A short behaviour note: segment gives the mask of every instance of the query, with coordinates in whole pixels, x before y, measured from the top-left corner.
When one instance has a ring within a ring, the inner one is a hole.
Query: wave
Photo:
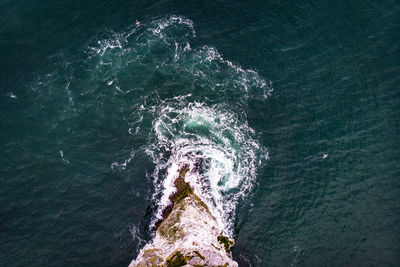
[[[79,56],[70,57],[63,55],[55,58],[55,69],[38,78],[33,90],[45,92],[57,87],[66,97],[65,103],[73,112],[82,113],[92,109],[96,116],[104,118],[104,102],[112,105],[125,120],[127,130],[133,137],[146,136],[147,141],[144,147],[132,149],[130,157],[121,163],[121,159],[111,161],[111,169],[124,171],[139,149],[144,149],[154,162],[155,168],[152,177],[155,190],[153,199],[157,207],[152,221],[153,225],[160,217],[163,209],[168,203],[168,196],[174,191],[173,182],[180,166],[188,163],[192,171],[187,177],[195,192],[209,206],[211,211],[225,229],[232,231],[236,205],[240,198],[245,197],[251,189],[256,179],[257,169],[268,156],[267,149],[257,141],[257,135],[248,124],[246,116],[249,100],[265,101],[272,92],[272,84],[260,76],[257,71],[244,68],[233,62],[223,58],[216,48],[206,45],[193,48],[191,44],[196,35],[194,23],[190,19],[180,16],[171,16],[147,21],[142,21],[140,29],[134,25],[121,32],[108,30],[90,40]]]
[[[201,98],[208,94],[209,99],[220,101],[228,97],[232,99],[239,97],[243,98],[244,102],[249,98],[266,99],[272,91],[271,83],[262,78],[255,70],[245,69],[223,58],[221,54],[212,46],[203,46],[193,49],[190,44],[192,39],[196,37],[193,21],[186,18],[178,16],[172,16],[167,18],[159,19],[146,23],[142,23],[141,28],[134,28],[121,33],[110,32],[108,38],[95,41],[89,45],[86,51],[89,60],[94,66],[91,68],[94,72],[92,77],[102,81],[122,94],[145,89],[151,89],[148,85],[156,76],[162,82],[158,85],[165,89],[157,88],[159,92],[173,88],[167,92],[173,92],[177,95],[183,95],[191,92],[194,98]],[[176,84],[180,87],[177,91]]]
[[[240,121],[236,115],[225,110],[223,106],[219,105],[208,106],[204,103],[196,102],[189,103],[171,100],[163,103],[158,110],[156,118],[153,122],[153,127],[156,138],[155,144],[150,144],[146,152],[152,157],[156,167],[153,177],[156,190],[153,198],[159,200],[159,206],[153,223],[162,216],[162,210],[169,205],[169,195],[173,193],[175,189],[173,183],[180,168],[184,165],[189,165],[192,171],[185,178],[194,188],[194,192],[206,203],[222,228],[231,231],[233,226],[232,220],[238,200],[248,194],[256,178],[256,171],[263,159],[268,159],[268,152],[256,140],[254,132],[245,121]],[[159,177],[160,170],[166,170],[166,177]]]

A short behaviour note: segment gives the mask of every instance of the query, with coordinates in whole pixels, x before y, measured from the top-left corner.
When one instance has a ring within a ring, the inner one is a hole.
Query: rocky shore
[[[193,191],[192,187],[185,180],[185,175],[189,171],[189,167],[185,165],[180,170],[174,183],[176,190],[170,197],[171,204],[164,211],[162,220],[158,223],[155,237],[153,241],[145,246],[140,252],[136,260],[132,261],[129,267],[144,266],[237,266],[239,265],[232,259],[230,248],[234,244],[234,240],[218,225],[216,220],[209,211],[209,209]]]

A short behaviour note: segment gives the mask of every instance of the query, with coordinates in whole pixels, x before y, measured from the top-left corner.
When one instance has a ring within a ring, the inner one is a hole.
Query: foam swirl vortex
[[[168,197],[174,190],[173,182],[181,166],[188,164],[193,171],[186,176],[186,180],[194,187],[194,191],[205,202],[219,222],[225,229],[232,230],[234,213],[238,200],[249,192],[255,180],[257,168],[263,158],[268,156],[266,150],[256,141],[253,130],[244,122],[239,120],[234,113],[229,113],[218,105],[210,107],[203,103],[196,102],[187,104],[183,100],[176,103],[166,103],[160,107],[159,116],[152,122],[157,142],[149,148],[148,153],[152,156],[156,166],[155,177],[161,169],[166,169],[167,176],[161,180],[155,179],[156,195],[161,195],[156,218],[161,219],[162,211],[169,203]]]
[[[177,174],[182,166],[188,165],[191,171],[184,178],[193,188],[194,194],[205,203],[219,227],[230,239],[233,235],[235,212],[239,200],[247,196],[255,182],[258,168],[268,156],[268,150],[260,144],[256,133],[249,125],[247,118],[247,111],[251,102],[264,103],[272,91],[271,83],[262,78],[257,71],[245,68],[224,58],[214,46],[201,44],[193,45],[193,40],[197,37],[194,22],[187,18],[175,15],[141,22],[140,29],[133,25],[121,31],[105,30],[89,40],[81,54],[72,59],[62,55],[54,57],[54,63],[44,75],[39,76],[32,89],[38,94],[58,87],[64,94],[66,107],[63,116],[64,121],[77,119],[80,114],[91,113],[94,123],[102,120],[98,119],[118,116],[135,144],[125,159],[112,159],[109,167],[114,171],[126,171],[138,155],[145,151],[154,163],[154,172],[150,175],[154,186],[154,193],[151,197],[152,207],[151,231],[155,229],[156,222],[162,219],[163,210],[170,204],[170,195],[175,191],[174,182]]]

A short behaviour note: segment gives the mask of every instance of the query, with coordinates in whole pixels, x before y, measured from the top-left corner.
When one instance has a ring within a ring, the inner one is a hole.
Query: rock
[[[162,222],[158,226],[154,240],[145,246],[140,252],[136,260],[132,261],[129,267],[140,266],[235,266],[239,266],[232,258],[230,248],[234,243],[233,239],[220,227],[208,208],[193,191],[188,183],[184,182],[184,177],[188,169],[187,165],[181,168],[176,184],[177,190],[170,198],[172,201],[172,209],[170,207]]]

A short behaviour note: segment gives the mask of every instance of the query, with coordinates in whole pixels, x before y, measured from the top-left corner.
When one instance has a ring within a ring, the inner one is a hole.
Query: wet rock
[[[179,192],[179,188],[175,194],[175,200],[167,215],[158,226],[154,240],[143,248],[140,252],[136,260],[132,261],[129,267],[140,266],[239,266],[236,262],[232,260],[230,248],[234,243],[233,239],[220,227],[206,205],[193,192],[184,180],[184,175],[188,170],[185,165],[180,171],[177,179],[181,179],[175,185],[185,191]]]

